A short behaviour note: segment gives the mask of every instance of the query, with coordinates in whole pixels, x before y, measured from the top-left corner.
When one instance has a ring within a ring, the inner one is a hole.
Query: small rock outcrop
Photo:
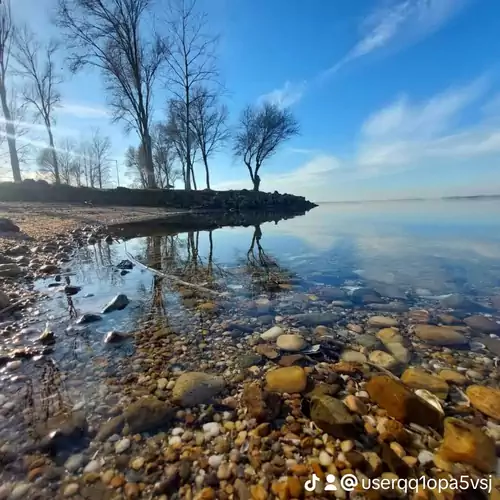
[[[128,297],[124,294],[118,294],[107,304],[103,307],[102,314],[106,314],[118,310],[123,310],[129,303]]]

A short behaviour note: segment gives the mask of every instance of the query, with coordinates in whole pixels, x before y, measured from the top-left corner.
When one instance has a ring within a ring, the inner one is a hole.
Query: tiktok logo
[[[312,479],[308,480],[305,484],[305,490],[309,492],[315,491],[317,485],[320,481],[320,478],[315,474],[313,474]],[[335,485],[336,477],[332,474],[328,474],[325,479],[327,483],[325,486],[324,491],[337,491],[337,487]]]

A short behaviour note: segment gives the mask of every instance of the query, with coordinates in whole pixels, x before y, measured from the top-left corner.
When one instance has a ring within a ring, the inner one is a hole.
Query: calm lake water
[[[410,308],[439,308],[439,301],[450,294],[458,294],[491,309],[492,297],[500,296],[500,200],[473,201],[399,202],[355,204],[324,204],[302,216],[248,227],[225,227],[214,230],[134,238],[109,245],[103,242],[77,249],[62,275],[83,289],[69,300],[60,287],[49,287],[54,278],[39,280],[35,285],[45,296],[28,322],[31,330],[2,340],[2,350],[7,354],[14,348],[40,345],[37,340],[47,321],[57,340],[48,354],[25,359],[16,371],[0,370],[0,389],[10,412],[0,423],[0,439],[19,449],[32,440],[30,431],[37,423],[62,410],[85,408],[90,421],[98,424],[109,417],[110,407],[104,404],[110,379],[116,384],[138,369],[133,356],[140,348],[133,337],[121,343],[110,345],[103,341],[105,334],[113,329],[127,334],[136,331],[146,318],[164,318],[173,332],[198,344],[200,335],[208,342],[207,359],[218,359],[228,340],[237,354],[244,353],[245,344],[238,336],[264,331],[280,316],[333,312],[340,319],[333,322],[333,333],[341,345],[350,346],[345,326],[348,321],[364,320],[373,310],[402,313]],[[168,279],[159,278],[149,269],[137,264],[127,274],[116,268],[119,262],[128,257],[167,274],[201,284],[209,284],[223,293],[225,305],[214,314],[205,313],[198,306],[208,298],[190,298]],[[125,293],[131,302],[125,309],[102,315],[102,320],[86,325],[75,325],[75,318],[85,313],[100,313],[104,305],[118,293]],[[176,370],[197,369],[202,360],[198,359],[187,364],[165,363],[171,373]],[[226,325],[245,325],[234,338],[221,336]],[[369,289],[369,299],[359,301],[349,294],[361,287]],[[341,304],[333,303],[332,287],[347,293]],[[24,419],[16,418],[19,405],[23,408]]]

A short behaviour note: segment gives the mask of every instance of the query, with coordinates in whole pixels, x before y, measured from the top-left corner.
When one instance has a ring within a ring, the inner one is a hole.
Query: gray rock
[[[464,322],[472,329],[484,333],[500,333],[500,324],[491,319],[484,316],[478,315],[473,315],[475,316],[470,316],[464,319]]]
[[[221,377],[201,372],[188,372],[183,374],[178,378],[172,391],[172,400],[185,407],[193,406],[209,402],[212,398],[223,390],[225,386],[225,380]]]
[[[263,360],[262,356],[250,354],[246,355],[244,355],[239,358],[239,365],[243,370],[252,366],[261,364]]]
[[[332,287],[323,287],[315,291],[315,294],[322,299],[330,301],[344,301],[347,297],[346,292],[341,289]]]
[[[82,454],[76,454],[71,456],[67,459],[67,460],[64,465],[65,469],[69,471],[70,472],[75,472],[79,469],[85,465],[86,459],[84,455]]]
[[[270,341],[276,340],[278,337],[284,334],[284,330],[279,326],[273,326],[273,327],[269,329],[265,332],[260,335],[260,336],[263,340]]]
[[[367,305],[366,307],[374,311],[387,312],[401,313],[409,311],[409,307],[407,304],[400,302],[392,302],[390,303],[372,303]]]
[[[85,313],[77,319],[76,324],[80,324],[78,325],[92,323],[98,321],[102,319],[99,315],[91,313]]]
[[[372,289],[368,288],[358,288],[353,291],[351,295],[351,299],[354,303],[359,304],[363,304],[383,302],[383,301],[379,293]]]
[[[111,312],[124,309],[129,303],[129,301],[128,297],[124,294],[118,294],[107,304],[105,306],[102,311],[102,314],[110,313]]]
[[[391,355],[383,351],[376,350],[370,353],[369,358],[370,362],[374,363],[375,365],[379,366],[388,370],[392,370],[396,368],[399,364],[397,360]]]
[[[3,309],[9,306],[10,302],[10,300],[9,298],[4,292],[0,291],[0,309]]]
[[[18,276],[24,272],[22,270],[17,264],[13,263],[7,263],[3,264],[0,264],[0,276],[7,277],[14,277]]]
[[[350,350],[347,350],[342,353],[341,358],[342,361],[348,362],[361,363],[365,363],[367,360],[366,356],[362,353],[357,351]]]
[[[118,343],[122,342],[128,338],[129,338],[129,335],[113,330],[105,334],[104,341],[106,343]]]
[[[336,438],[345,439],[356,437],[358,429],[355,417],[352,416],[343,402],[330,396],[324,395],[314,396],[311,401],[311,418],[319,428]]]
[[[325,313],[305,313],[293,315],[291,319],[300,324],[306,326],[311,326],[326,325],[331,324],[338,320],[339,315],[331,312],[327,312]]]
[[[357,336],[352,341],[362,346],[369,348],[371,348],[375,346],[379,343],[377,339],[374,335],[367,334],[363,334],[359,335],[355,335]]]
[[[103,424],[101,426],[98,433],[97,432],[96,440],[101,442],[105,441],[113,435],[121,433],[122,430],[125,424],[125,420],[123,415],[119,415],[109,420]]]
[[[123,416],[129,428],[131,434],[135,434],[152,430],[159,427],[163,427],[169,424],[174,415],[174,411],[169,404],[151,396],[140,399],[128,406],[124,412]]]
[[[457,294],[452,294],[440,300],[441,307],[457,310],[466,311],[474,311],[478,312],[487,310],[487,308],[477,303],[472,301],[461,295]]]

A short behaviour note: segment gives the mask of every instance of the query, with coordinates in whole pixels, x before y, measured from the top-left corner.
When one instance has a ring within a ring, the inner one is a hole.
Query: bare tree
[[[207,189],[211,189],[210,184],[210,173],[208,163],[208,158],[220,148],[229,139],[229,131],[226,125],[228,114],[228,110],[226,106],[220,103],[217,93],[212,92],[205,88],[199,87],[194,91],[193,108],[193,115],[192,126],[201,154],[202,159],[205,169]]]
[[[110,172],[109,161],[109,155],[111,148],[111,142],[109,136],[101,136],[99,129],[95,129],[93,133],[91,145],[91,151],[90,151],[97,178],[97,183],[100,189],[102,189],[103,184],[109,181]]]
[[[196,87],[209,82],[215,83],[218,77],[214,55],[217,38],[206,35],[207,19],[206,14],[197,10],[197,0],[172,0],[171,4],[169,22],[171,35],[169,47],[168,70],[167,85],[174,95],[174,100],[182,103],[183,121],[184,126],[177,129],[184,137],[183,141],[184,145],[183,150],[184,157],[181,161],[184,167],[185,175],[185,190],[191,190],[191,180],[194,172],[191,141],[193,140],[192,127],[192,108],[194,100],[193,93]]]
[[[14,27],[12,21],[10,0],[3,0],[0,4],[0,97],[5,123],[5,129],[10,158],[12,173],[14,182],[21,182],[21,173],[19,163],[18,153],[16,145],[16,130],[8,100],[7,80],[10,57],[13,39],[15,35]]]
[[[144,151],[148,185],[151,189],[156,187],[153,164],[150,132],[153,101],[153,90],[159,70],[167,55],[167,47],[162,37],[155,33],[152,26],[146,26],[146,15],[152,0],[59,0],[59,10],[58,23],[66,32],[68,44],[70,69],[75,72],[86,66],[98,68],[103,74],[114,119],[125,123],[127,130],[135,130],[138,134]]]
[[[161,189],[172,189],[175,183],[181,176],[181,171],[175,166],[176,154],[175,147],[171,137],[168,134],[167,127],[163,124],[157,123],[153,129],[152,142],[153,156],[153,160],[156,178]]]
[[[62,183],[70,185],[74,177],[75,153],[76,143],[69,138],[66,138],[63,142],[61,146],[57,148],[56,153],[59,170],[60,178]]]
[[[130,145],[125,154],[125,159],[126,175],[131,179],[132,187],[147,188],[147,177],[144,165],[144,156],[141,150],[141,147],[136,148]]]
[[[186,120],[185,104],[182,100],[171,99],[168,104],[168,118],[165,126],[165,130],[169,140],[173,145],[175,155],[181,165],[182,176],[186,190],[191,190],[191,183],[196,190],[196,182],[194,170],[194,165],[199,146],[194,133],[193,129],[188,127]]]
[[[39,153],[36,159],[36,162],[38,166],[38,170],[44,179],[54,183],[56,180],[56,165],[54,162],[55,157],[53,153],[55,151],[51,148],[43,148]],[[57,169],[57,174],[60,180],[60,175]]]
[[[283,109],[274,104],[266,103],[259,108],[252,106],[245,108],[241,116],[238,128],[236,132],[233,149],[236,156],[242,158],[248,169],[255,191],[259,190],[261,181],[259,171],[264,161],[274,155],[280,144],[299,133],[299,124],[289,109]]]
[[[53,157],[52,162],[54,170],[54,180],[56,184],[60,184],[60,178],[57,157],[52,130],[54,110],[59,106],[61,97],[57,87],[63,81],[55,69],[54,56],[58,48],[57,43],[53,40],[44,45],[35,39],[34,34],[25,26],[24,29],[18,32],[15,39],[16,50],[15,55],[18,66],[18,73],[25,83],[22,94],[25,102],[36,110],[36,114],[41,118],[46,128],[49,140],[49,146]]]

